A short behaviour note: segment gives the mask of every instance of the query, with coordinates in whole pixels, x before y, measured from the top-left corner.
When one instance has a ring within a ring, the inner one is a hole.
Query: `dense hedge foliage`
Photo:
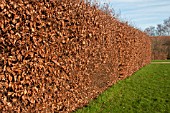
[[[5,112],[71,112],[77,108],[85,105],[108,87],[117,81],[126,77],[129,76],[140,68],[149,63],[151,58],[150,45],[150,41],[148,36],[142,32],[120,22],[113,17],[91,6],[77,0],[1,0],[0,3],[0,79],[0,111]]]

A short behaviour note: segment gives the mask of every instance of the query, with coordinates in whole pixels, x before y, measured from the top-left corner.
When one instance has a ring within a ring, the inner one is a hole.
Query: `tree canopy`
[[[164,24],[157,24],[157,26],[156,27],[152,26],[147,27],[144,31],[145,32],[149,35],[152,36],[170,36],[170,17],[166,19],[165,19],[163,23]]]

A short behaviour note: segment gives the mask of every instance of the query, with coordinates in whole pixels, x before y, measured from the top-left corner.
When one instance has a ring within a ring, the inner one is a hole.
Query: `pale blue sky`
[[[156,26],[158,24],[162,24],[163,22],[163,20],[168,19],[166,18],[170,17],[170,0],[95,0],[98,1],[102,4],[105,3],[109,3],[111,7],[115,9],[118,14],[120,10],[121,12],[121,18],[122,18],[133,23],[134,24],[139,28],[141,28],[143,30],[147,27],[152,26]]]

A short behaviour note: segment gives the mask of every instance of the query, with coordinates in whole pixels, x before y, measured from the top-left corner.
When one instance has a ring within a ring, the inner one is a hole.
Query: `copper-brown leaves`
[[[112,17],[97,9],[77,0],[64,0],[60,1],[52,0],[26,0],[24,1],[20,0],[14,1],[0,0],[0,101],[0,111],[5,112],[70,112],[88,103],[92,99],[99,95],[103,91],[118,80],[125,78],[143,66],[150,62],[150,42],[147,36],[141,32],[124,24],[119,22]]]

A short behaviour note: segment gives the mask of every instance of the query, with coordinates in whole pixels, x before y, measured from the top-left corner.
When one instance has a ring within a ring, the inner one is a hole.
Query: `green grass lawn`
[[[90,102],[88,106],[81,109],[79,109],[74,113],[170,113],[170,64],[151,64],[146,66],[134,74],[130,77],[124,80],[120,81],[101,94],[98,98]]]
[[[154,60],[151,62],[170,62],[170,60]]]

